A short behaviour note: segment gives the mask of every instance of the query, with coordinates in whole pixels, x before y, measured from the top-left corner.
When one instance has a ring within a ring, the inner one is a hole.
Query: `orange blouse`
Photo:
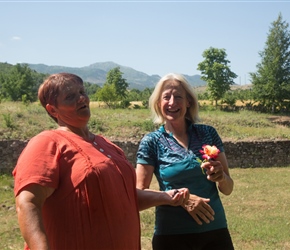
[[[96,136],[93,143],[84,140],[74,133],[57,130],[43,132],[31,139],[19,158],[13,173],[15,180],[15,196],[17,196],[26,185],[33,183],[51,187],[55,189],[54,193],[46,200],[42,212],[45,229],[52,249],[82,250],[87,249],[93,250],[104,249],[122,249],[131,250],[140,249],[140,223],[135,184],[136,182],[135,170],[127,160],[121,149],[101,136]],[[24,249],[29,249],[27,245]]]

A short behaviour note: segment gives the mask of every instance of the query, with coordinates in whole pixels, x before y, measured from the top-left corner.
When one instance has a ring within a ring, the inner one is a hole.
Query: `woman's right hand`
[[[214,211],[208,203],[211,200],[207,198],[204,198],[191,194],[190,193],[188,201],[184,204],[182,205],[183,207],[192,217],[200,226],[204,223],[202,222],[209,223],[214,220],[214,215],[215,215]]]

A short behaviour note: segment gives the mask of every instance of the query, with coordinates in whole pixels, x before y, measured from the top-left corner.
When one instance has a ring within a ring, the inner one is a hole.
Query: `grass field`
[[[201,122],[215,127],[223,140],[229,140],[233,141],[240,140],[284,139],[290,139],[290,121],[289,116],[274,115],[258,113],[244,110],[239,112],[224,112],[216,109],[211,106],[203,106],[200,111]],[[151,121],[150,112],[148,109],[108,109],[99,107],[97,103],[91,102],[91,118],[89,122],[90,130],[95,133],[99,133],[104,135],[110,139],[115,138],[123,140],[140,140],[144,134],[148,133],[156,128]],[[1,112],[0,119],[0,139],[28,139],[45,129],[50,129],[57,126],[49,117],[41,106],[37,103],[26,105],[22,103],[8,102],[1,102],[0,107]]]
[[[289,190],[290,178],[290,164],[289,167],[231,169],[231,173],[235,183],[234,192],[229,196],[221,195],[227,215],[229,227],[236,250],[290,250],[290,194]],[[285,116],[264,114],[247,111],[234,112],[223,112],[210,107],[203,107],[200,112],[201,122],[214,126],[224,141],[278,139],[290,139],[289,117]],[[90,130],[95,133],[100,133],[111,139],[130,140],[140,140],[144,134],[155,129],[151,121],[149,109],[135,109],[117,110],[100,108],[97,103],[91,103],[91,119],[89,123]],[[51,120],[40,105],[36,103],[25,105],[21,103],[1,102],[0,107],[1,112],[0,119],[0,139],[28,139],[45,129],[50,129],[56,127],[55,123]],[[13,193],[13,181],[11,176],[0,175],[0,250],[14,250],[23,249],[23,240],[20,234],[17,222]],[[141,212],[142,246],[142,250],[151,250],[151,240],[154,224],[154,207]],[[157,189],[157,185],[155,181],[151,187]]]
[[[221,196],[226,212],[228,221],[229,229],[231,233],[235,248],[238,250],[290,250],[290,194],[289,190],[290,170],[290,166],[285,168],[274,167],[272,168],[263,168],[231,169],[231,175],[235,182],[235,187],[233,193],[229,196]],[[23,241],[20,234],[17,222],[13,194],[13,181],[11,176],[0,176],[0,250],[6,250],[13,249],[17,250],[23,248]],[[154,224],[154,208],[152,208],[141,212],[142,250],[151,250],[151,240]],[[151,187],[157,189],[157,184],[154,180]]]

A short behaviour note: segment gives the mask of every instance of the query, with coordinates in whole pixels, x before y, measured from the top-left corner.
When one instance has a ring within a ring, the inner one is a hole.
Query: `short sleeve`
[[[157,141],[156,140],[156,136],[154,136],[154,133],[150,133],[146,135],[145,135],[141,141],[136,155],[136,163],[138,164],[142,164],[156,166],[157,164],[157,154],[156,145]]]
[[[53,139],[51,134],[45,133],[41,133],[30,140],[27,145],[22,152],[13,171],[13,175],[15,180],[14,191],[16,197],[21,190],[26,186],[30,184],[38,184],[54,188],[57,188],[59,179],[59,170],[58,166],[59,152],[57,143]]]
[[[214,145],[221,151],[219,152],[224,152],[224,148],[222,140],[219,135],[217,131],[214,127],[210,126],[206,125],[207,131],[212,140],[212,145]]]
[[[199,151],[203,145],[208,145],[215,146],[221,151],[219,152],[224,152],[224,148],[223,143],[218,133],[215,128],[209,125],[203,124],[193,124],[190,129],[189,132],[191,137],[190,144],[189,148],[194,151],[197,155],[201,156]]]

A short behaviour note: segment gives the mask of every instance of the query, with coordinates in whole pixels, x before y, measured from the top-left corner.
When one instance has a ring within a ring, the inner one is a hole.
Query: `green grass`
[[[234,192],[229,196],[221,195],[227,216],[229,228],[234,244],[236,250],[286,250],[290,249],[290,240],[289,236],[290,228],[290,194],[289,189],[290,171],[290,167],[286,167],[235,169],[231,169],[231,175],[235,182]],[[11,176],[3,175],[0,178],[0,250],[19,249],[23,249],[23,241],[18,226],[14,203],[13,190],[13,181]],[[152,208],[141,212],[142,250],[150,250],[154,223],[154,208]],[[150,188],[158,189],[155,179]]]
[[[289,236],[290,228],[290,194],[289,190],[290,166],[286,168],[259,168],[231,169],[231,173],[235,183],[234,192],[229,196],[221,196],[226,210],[229,227],[236,250],[263,250],[290,249],[290,240]],[[202,122],[215,127],[224,141],[278,139],[290,139],[289,117],[276,116],[247,111],[242,111],[234,113],[224,112],[212,108],[208,109],[201,109],[200,114]],[[150,119],[150,112],[146,109],[134,109],[118,110],[99,108],[97,103],[91,103],[91,119],[89,123],[91,131],[102,134],[111,139],[130,140],[140,140],[144,134],[155,129]],[[42,107],[37,103],[26,105],[21,103],[3,102],[0,105],[0,139],[28,139],[45,129],[55,128],[56,124],[50,119]],[[2,175],[0,179],[0,250],[17,249],[23,249],[23,241],[18,228],[13,193],[13,181],[11,176]],[[141,212],[142,250],[151,250],[151,239],[154,225],[154,208]],[[276,123],[275,120],[285,120],[289,121],[285,123]],[[152,187],[157,189],[157,185],[154,181]]]
[[[287,124],[272,122],[276,120],[279,120],[280,116],[275,116],[270,114],[266,114],[249,111],[244,110],[239,112],[225,112],[218,110],[212,110],[210,111],[201,111],[200,113],[203,123],[211,125],[215,127],[223,139],[235,141],[238,140],[253,140],[276,139],[290,139],[289,129],[290,130],[288,123]],[[285,119],[289,119],[289,117],[285,116]]]
[[[225,112],[209,107],[206,108],[201,108],[200,112],[201,122],[214,126],[221,136],[223,140],[229,140],[233,141],[240,140],[285,139],[290,139],[290,130],[289,123],[278,123],[273,121],[278,120],[282,117],[248,111],[232,112]],[[91,102],[91,118],[89,122],[89,126],[92,132],[96,133],[100,133],[111,139],[132,140],[140,141],[144,134],[148,133],[156,128],[151,121],[150,111],[147,109],[108,109],[100,107],[97,103]],[[0,139],[28,139],[45,129],[55,128],[56,124],[49,117],[39,103],[35,103],[27,105],[22,103],[8,102],[2,102],[0,105],[1,114],[0,115]],[[283,116],[289,120],[289,116]]]
[[[7,250],[12,249],[18,250],[23,249],[23,240],[20,233],[17,221],[13,191],[13,180],[11,176],[5,175],[0,175],[0,233],[0,249]]]

